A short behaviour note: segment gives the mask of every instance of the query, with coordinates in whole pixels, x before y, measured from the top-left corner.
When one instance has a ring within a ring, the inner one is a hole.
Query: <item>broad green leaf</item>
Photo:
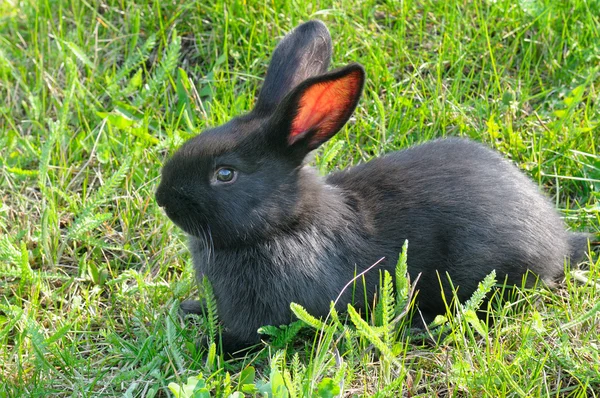
[[[323,398],[331,398],[335,397],[340,394],[340,388],[338,384],[334,382],[334,380],[326,377],[318,384],[317,391],[317,396]]]

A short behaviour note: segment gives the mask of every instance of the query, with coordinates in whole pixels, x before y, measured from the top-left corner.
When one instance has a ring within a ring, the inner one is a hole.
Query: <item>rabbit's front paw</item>
[[[206,306],[203,301],[195,300],[186,300],[180,303],[180,312],[182,316],[191,314],[200,315],[206,312]]]

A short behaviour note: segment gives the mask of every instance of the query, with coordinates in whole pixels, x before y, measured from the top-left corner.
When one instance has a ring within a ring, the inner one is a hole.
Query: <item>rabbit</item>
[[[529,270],[549,286],[562,277],[565,260],[578,261],[587,248],[587,235],[567,232],[565,225],[551,204],[532,181],[496,152],[470,140],[457,138],[439,139],[390,154],[324,177],[305,164],[307,155],[335,135],[350,118],[360,98],[365,80],[364,67],[355,63],[328,72],[332,49],[330,34],[323,23],[315,20],[299,25],[282,40],[273,53],[263,85],[252,111],[191,138],[165,163],[155,200],[169,218],[189,236],[189,247],[198,279],[206,276],[212,284],[218,313],[224,327],[221,341],[223,352],[231,353],[259,342],[259,326],[288,324],[293,318],[289,303],[296,302],[316,317],[328,315],[331,302],[339,296],[336,307],[344,310],[349,302],[360,308],[366,306],[379,285],[381,270],[393,271],[404,241],[409,240],[408,271],[413,281],[419,274],[417,304],[425,322],[447,311],[441,294],[452,295],[446,276],[450,276],[459,300],[467,300],[484,277],[495,269],[499,281],[518,286]],[[342,289],[351,279],[383,258],[378,267],[366,272],[356,288]],[[184,312],[201,312],[201,303],[193,301],[181,303]]]

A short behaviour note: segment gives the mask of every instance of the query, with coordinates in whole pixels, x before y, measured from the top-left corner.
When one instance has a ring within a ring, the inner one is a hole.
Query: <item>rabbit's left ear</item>
[[[274,129],[273,133],[278,135],[285,134],[287,146],[304,148],[304,152],[309,152],[328,140],[340,130],[350,117],[354,110],[362,93],[365,77],[364,69],[358,64],[351,64],[343,68],[306,80],[298,86],[286,97],[273,116],[279,128]]]

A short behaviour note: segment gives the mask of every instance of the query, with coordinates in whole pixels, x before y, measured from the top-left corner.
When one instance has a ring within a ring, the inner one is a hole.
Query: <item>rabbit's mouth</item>
[[[161,206],[159,205],[163,210],[169,219],[173,222],[180,228],[189,233],[189,227],[188,229],[189,224],[192,224],[191,220],[189,220],[189,214],[183,209],[165,205],[166,206]]]
[[[163,184],[160,184],[155,194],[155,199],[159,207],[164,208],[166,208],[168,197],[166,192],[166,189],[164,189]]]
[[[182,230],[189,235],[195,236],[200,238],[199,233],[200,232],[198,227],[194,227],[195,224],[193,220],[183,214],[179,213],[174,213],[170,211],[166,208],[164,208],[166,214],[169,219],[178,227]]]

